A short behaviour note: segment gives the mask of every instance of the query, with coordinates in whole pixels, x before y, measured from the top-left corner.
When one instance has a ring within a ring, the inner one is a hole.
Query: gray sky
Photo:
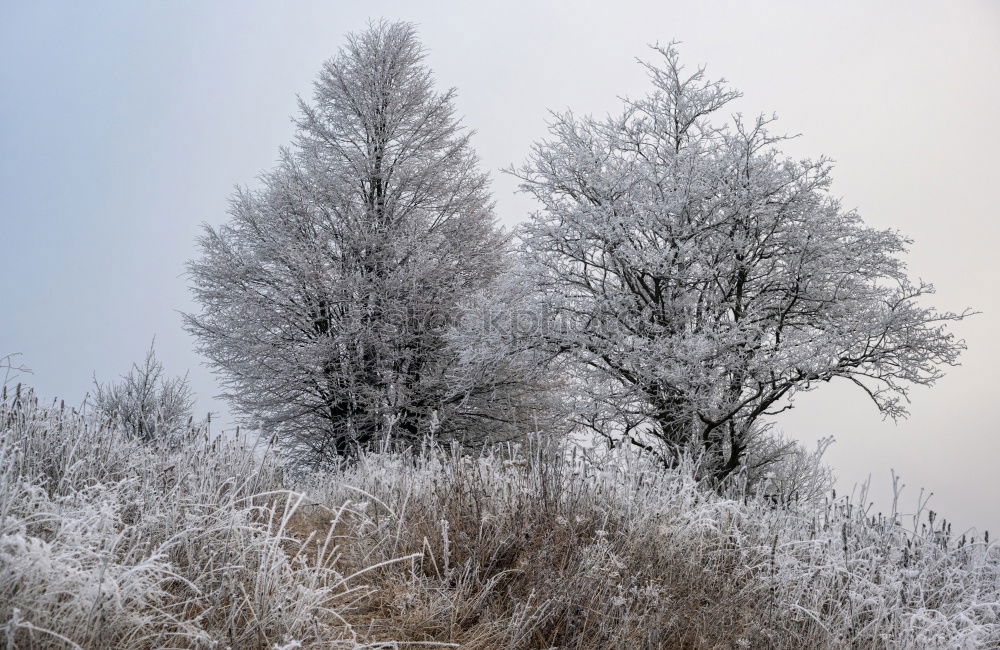
[[[1000,3],[992,0],[943,2],[628,2],[264,2],[60,3],[0,1],[0,353],[21,352],[41,395],[80,402],[93,376],[111,380],[141,356],[153,335],[169,372],[190,371],[201,409],[225,410],[212,396],[218,390],[181,327],[178,312],[191,308],[183,271],[202,222],[221,223],[233,185],[251,182],[276,161],[278,147],[290,140],[296,93],[307,94],[322,61],[336,53],[346,32],[361,29],[371,17],[416,21],[440,85],[459,88],[458,108],[478,134],[474,141],[485,167],[493,171],[524,159],[530,143],[543,135],[546,108],[601,114],[618,107],[617,96],[645,92],[645,78],[633,58],[649,54],[644,44],[679,40],[684,61],[707,64],[710,76],[723,76],[745,93],[741,111],[779,113],[778,130],[804,134],[786,148],[795,156],[828,155],[837,161],[834,191],[875,225],[899,228],[916,240],[910,258],[912,273],[938,285],[937,306],[954,309],[972,306],[984,314],[955,327],[970,346],[963,363],[934,388],[915,390],[910,420],[885,423],[864,396],[846,385],[824,385],[778,421],[784,431],[808,443],[828,434],[838,439],[828,456],[846,488],[870,474],[881,498],[893,467],[909,485],[903,503],[912,505],[920,485],[936,492],[930,505],[960,526],[980,525],[1000,533],[1000,441],[997,420],[1000,316],[997,199],[1000,177]],[[494,175],[499,217],[512,226],[532,207],[527,198],[514,195],[513,179]]]

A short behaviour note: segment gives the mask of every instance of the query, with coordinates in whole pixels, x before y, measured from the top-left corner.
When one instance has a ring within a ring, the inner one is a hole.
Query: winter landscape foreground
[[[798,397],[834,381],[851,386],[886,419],[907,418],[913,388],[933,386],[967,349],[951,328],[975,313],[929,306],[935,286],[911,276],[905,260],[911,241],[897,230],[872,227],[831,193],[832,161],[788,157],[772,116],[747,117],[733,109],[742,94],[698,68],[684,67],[676,44],[655,45],[640,62],[651,89],[605,117],[551,112],[547,133],[508,174],[537,207],[512,233],[498,227],[490,181],[454,108],[455,90],[438,91],[413,24],[375,20],[322,66],[311,101],[300,99],[293,141],[255,185],[234,191],[225,223],[205,226],[186,274],[197,308],[183,314],[184,327],[214,373],[243,431],[218,432],[197,417],[188,377],[167,375],[153,348],[118,381],[98,382],[78,407],[35,394],[17,356],[0,357],[0,636],[9,648],[344,648],[455,647],[476,649],[831,648],[1000,648],[1000,549],[985,531],[959,530],[894,477],[892,502],[876,502],[864,487],[839,495],[823,457],[829,438],[810,449],[774,428]]]
[[[706,490],[684,469],[670,473],[624,450],[596,460],[540,440],[476,456],[439,448],[367,453],[342,469],[293,477],[282,471],[271,454],[245,440],[211,441],[204,427],[192,427],[182,438],[150,444],[128,438],[87,416],[9,387],[0,404],[0,629],[9,648],[111,647],[354,648],[435,647],[490,648],[900,648],[990,648],[1000,646],[1000,550],[992,540],[954,536],[943,517],[915,506],[916,495],[903,495],[897,512],[872,512],[861,496],[820,495],[806,502],[778,505],[735,488],[725,495]]]

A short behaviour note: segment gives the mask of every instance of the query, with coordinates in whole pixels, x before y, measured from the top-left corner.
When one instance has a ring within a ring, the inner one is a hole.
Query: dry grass
[[[870,513],[846,498],[782,507],[738,493],[725,498],[699,487],[686,472],[668,473],[620,450],[598,462],[568,455],[553,443],[538,443],[512,453],[471,458],[440,450],[411,454],[372,454],[334,476],[314,477],[305,489],[328,504],[366,494],[368,519],[357,526],[355,543],[345,545],[345,561],[365,564],[398,554],[422,553],[422,562],[372,574],[373,596],[357,615],[368,624],[363,638],[452,641],[464,648],[768,648],[1000,647],[1000,550],[981,541],[952,540],[939,521],[903,526],[903,515]]]
[[[254,453],[246,441],[213,441],[199,428],[152,445],[130,440],[71,410],[39,405],[34,396],[27,392],[0,400],[0,637],[12,648],[74,647],[93,648],[225,647],[250,648],[296,647],[362,648],[342,616],[360,595],[336,564],[337,548],[329,534],[300,538],[289,529],[305,496],[286,488],[280,467]]]
[[[363,454],[354,465],[304,477],[288,477],[270,454],[256,453],[246,441],[214,442],[199,428],[151,445],[129,440],[66,408],[42,406],[28,393],[0,400],[0,638],[17,648],[83,647],[381,648],[446,645],[473,649],[586,648],[793,648],[1000,647],[1000,551],[982,539],[954,539],[944,523],[920,510],[912,520],[897,513],[878,515],[843,497],[779,507],[738,490],[724,497],[700,487],[686,470],[668,473],[620,449],[602,458],[587,458],[548,440],[471,457],[443,449]]]

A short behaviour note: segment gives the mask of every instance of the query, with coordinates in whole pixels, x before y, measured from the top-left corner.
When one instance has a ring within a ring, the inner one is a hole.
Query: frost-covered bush
[[[828,496],[834,485],[833,471],[824,461],[824,454],[834,441],[833,436],[820,439],[812,450],[797,441],[765,429],[755,435],[741,475],[734,478],[736,484],[754,494],[776,503],[818,503]]]
[[[146,440],[175,433],[191,420],[194,398],[186,376],[165,377],[162,363],[156,356],[152,344],[141,365],[137,362],[117,383],[101,384],[95,380],[93,406],[101,418],[113,427],[133,437]]]

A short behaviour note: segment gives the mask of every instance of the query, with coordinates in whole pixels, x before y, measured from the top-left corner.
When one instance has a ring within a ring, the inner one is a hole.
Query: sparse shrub
[[[93,399],[93,405],[99,416],[110,425],[126,434],[141,440],[146,440],[176,432],[191,420],[194,398],[186,376],[165,377],[162,363],[155,355],[154,345],[151,344],[141,365],[136,362],[127,374],[117,383],[103,385],[94,380],[95,393]]]
[[[815,448],[810,450],[796,440],[765,430],[758,433],[752,440],[743,474],[735,480],[741,487],[774,503],[819,503],[830,494],[834,486],[834,476],[832,470],[824,461],[824,454],[834,441],[833,437],[827,437],[817,441]]]

